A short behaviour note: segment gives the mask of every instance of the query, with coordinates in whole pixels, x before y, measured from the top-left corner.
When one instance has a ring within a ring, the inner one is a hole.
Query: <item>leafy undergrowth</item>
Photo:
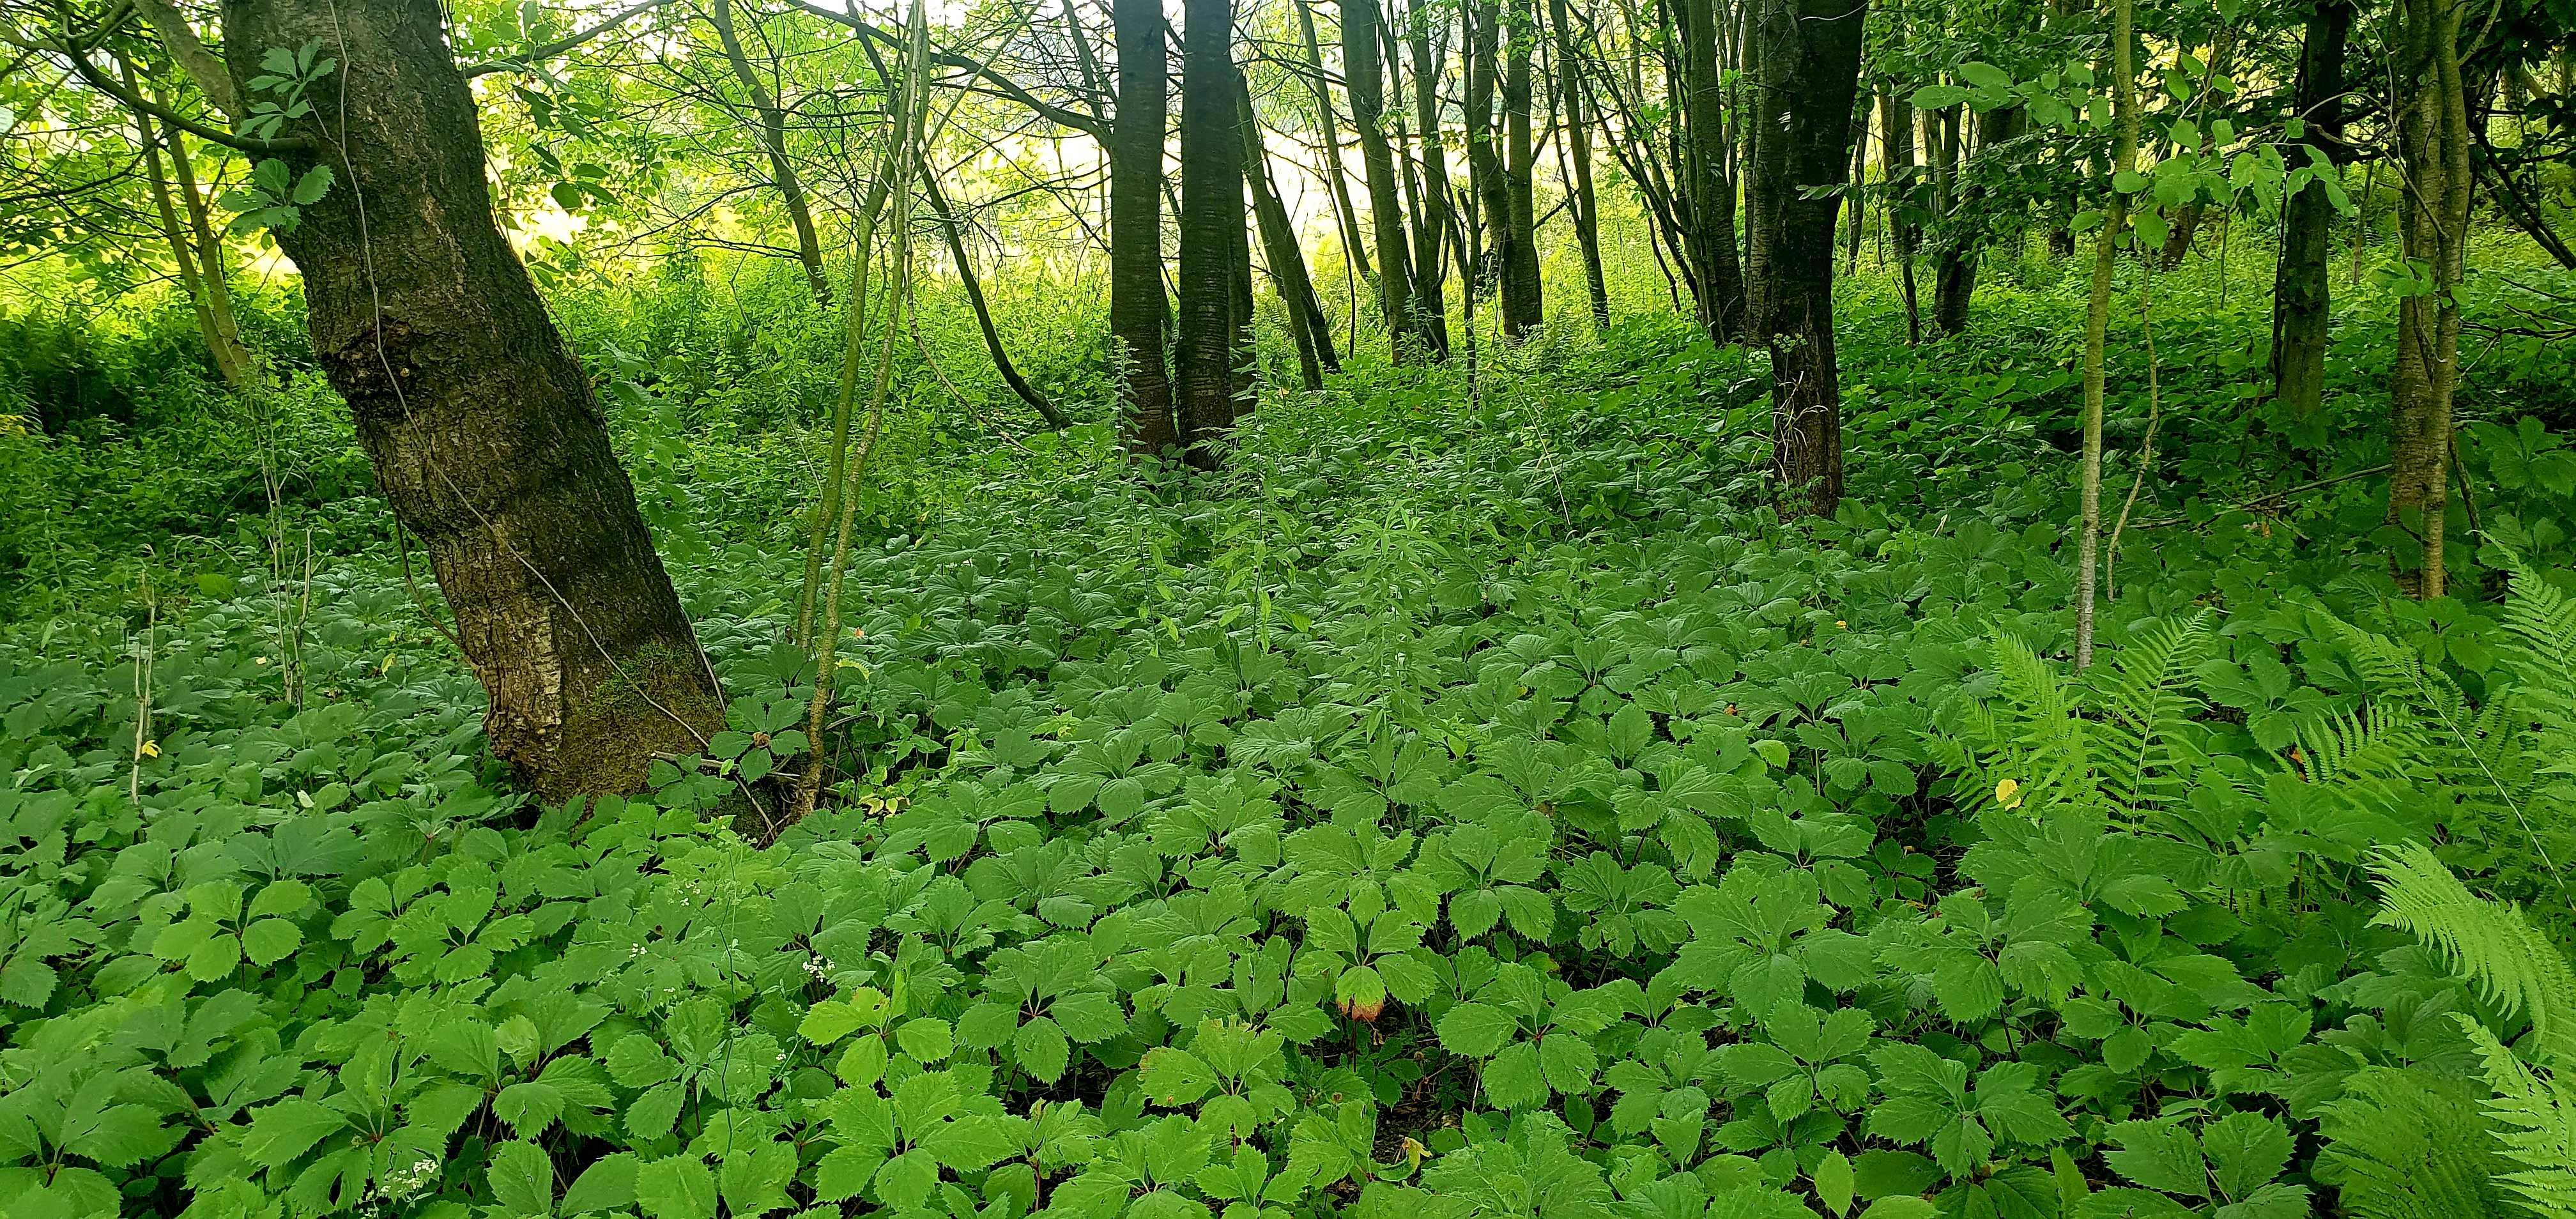
[[[887,513],[854,570],[855,613],[829,734],[839,799],[758,850],[713,814],[738,783],[801,762],[808,662],[786,647],[789,521],[733,529],[668,437],[629,436],[642,485],[735,705],[711,758],[660,766],[652,797],[533,808],[480,753],[476,695],[391,570],[357,562],[318,577],[300,630],[301,585],[253,579],[133,629],[113,663],[31,635],[2,650],[0,1193],[17,1216],[641,1215],[1260,1216],[2297,1216],[2349,1181],[2464,1180],[2445,1214],[2490,1204],[2479,1037],[2512,1042],[2540,1015],[2469,987],[2443,956],[2374,921],[2373,847],[2413,839],[2564,935],[2562,863],[2576,856],[2576,684],[2565,681],[2568,452],[2543,424],[2491,420],[2464,456],[2494,486],[2480,567],[2536,566],[2506,602],[2392,603],[2359,486],[2279,514],[2236,507],[2248,463],[2215,457],[2145,501],[2174,522],[2127,546],[2106,617],[2111,661],[2071,679],[2056,419],[2072,406],[2061,349],[2021,341],[2009,316],[1992,342],[1916,354],[1877,333],[1854,341],[1854,502],[1839,519],[1783,527],[1760,506],[1761,370],[1652,324],[1495,371],[1371,376],[1266,404],[1231,475],[1175,480],[1101,460],[1096,426],[1001,463],[948,509]],[[2405,1082],[2454,1132],[2408,1152],[2348,1139]],[[2200,444],[2239,403],[2167,373],[2175,433]]]

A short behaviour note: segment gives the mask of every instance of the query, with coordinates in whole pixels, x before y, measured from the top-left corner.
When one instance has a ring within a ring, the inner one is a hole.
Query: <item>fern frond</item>
[[[1993,767],[2019,782],[2034,810],[2053,800],[2089,804],[2099,796],[2091,758],[2089,726],[2067,679],[2020,638],[2000,633],[1992,640],[1992,661],[2000,686],[1986,729]]]
[[[2337,1186],[2345,1212],[2361,1219],[2487,1219],[2505,1214],[2493,1176],[2503,1166],[2490,1140],[2462,1135],[2487,1124],[2476,1099],[2462,1082],[2412,1068],[2370,1067],[2347,1077],[2344,1095],[2323,1109],[2319,1131],[2327,1142],[2315,1162],[2318,1179]]]
[[[2380,882],[2382,907],[2373,923],[2403,930],[2442,954],[2455,974],[2467,979],[2503,1011],[2529,1020],[2544,1062],[2576,1069],[2576,974],[2563,954],[2513,906],[2484,899],[2471,892],[2428,848],[2409,843],[2382,850],[2370,866]]]
[[[2547,1077],[2533,1070],[2472,1019],[2462,1015],[2461,1022],[2479,1052],[2486,1077],[2495,1094],[2484,1105],[2509,1170],[2496,1175],[2496,1181],[2532,1211],[2549,1219],[2576,1219],[2576,1092],[2555,1074]]]
[[[2120,809],[2134,811],[2178,801],[2186,787],[2188,741],[2193,716],[2204,704],[2189,691],[2192,672],[2207,656],[2215,636],[2211,616],[2205,610],[2185,620],[2158,622],[2122,648],[2096,681],[2100,713],[2091,735],[2095,763],[2101,772],[2103,794]]]
[[[2502,621],[2513,641],[2508,655],[2525,708],[2535,724],[2547,755],[2576,754],[2576,602],[2516,558]]]

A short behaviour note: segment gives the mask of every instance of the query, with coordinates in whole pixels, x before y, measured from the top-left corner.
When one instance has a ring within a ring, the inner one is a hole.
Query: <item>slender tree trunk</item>
[[[1683,25],[1682,111],[1689,146],[1686,159],[1691,226],[1688,247],[1698,286],[1698,321],[1720,344],[1737,341],[1746,335],[1747,285],[1736,243],[1736,184],[1728,170],[1729,134],[1723,108],[1725,93],[1719,70],[1718,46],[1726,20],[1726,8],[1715,0],[1675,0]]]
[[[1914,136],[1915,110],[1893,80],[1881,81],[1879,96],[1882,133],[1882,175],[1894,191],[1909,191],[1916,170]],[[1902,195],[1892,194],[1885,210],[1885,224],[1899,261],[1900,281],[1911,343],[1920,343],[1922,330],[1915,274],[1915,261],[1920,242],[1920,228],[1908,215],[1908,205],[1901,201]]]
[[[1854,188],[1849,194],[1848,211],[1843,235],[1846,275],[1856,275],[1866,220],[1864,193],[1858,188],[1866,182],[1867,158],[1873,99],[1870,93],[1861,90],[1855,102],[1852,122],[1851,161],[1849,179]]]
[[[1585,274],[1590,308],[1596,335],[1608,328],[1611,321],[1605,271],[1600,254],[1599,219],[1592,170],[1591,117],[1586,108],[1587,91],[1582,72],[1583,59],[1576,40],[1567,0],[1550,0],[1550,23],[1554,31],[1557,75],[1571,175],[1569,204]]]
[[[1535,13],[1525,0],[1515,0],[1505,23],[1506,39],[1501,87],[1505,131],[1504,192],[1505,210],[1501,217],[1500,241],[1502,334],[1507,341],[1518,342],[1527,339],[1544,324],[1544,304],[1535,234],[1532,49],[1537,36]]]
[[[1970,304],[1977,281],[1984,242],[1981,205],[1988,194],[1983,183],[1972,182],[1956,190],[1955,213],[1966,218],[1966,223],[1953,223],[1951,239],[1939,253],[1936,264],[1934,318],[1936,329],[1946,336],[1965,332]],[[2026,132],[2028,111],[2018,105],[1988,110],[1977,115],[1977,148],[1973,162],[1986,165],[1996,155],[1995,150]]]
[[[2334,208],[2323,183],[2312,183],[2285,201],[2274,294],[2272,367],[2276,398],[2300,418],[2313,419],[2321,407],[2325,358],[2329,337],[2331,291],[2328,274]],[[2294,88],[2293,108],[2310,130],[2325,137],[2325,146],[2341,146],[2343,61],[2354,9],[2346,0],[2322,0],[2308,17]]]
[[[1323,170],[1333,194],[1335,213],[1344,243],[1363,280],[1375,277],[1345,174],[1338,119],[1332,102],[1309,0],[1294,0],[1294,7],[1307,60],[1308,76],[1317,110],[1325,161]]]
[[[183,133],[168,130],[175,189],[197,250],[199,273],[214,334],[230,347],[247,372],[253,365],[253,355],[242,341],[229,286],[229,255],[223,232],[212,223],[207,195],[200,187]]]
[[[219,246],[216,260],[201,260],[202,249],[173,201],[173,189],[163,167],[163,153],[167,150],[174,170],[186,156],[184,136],[172,129],[165,134],[160,123],[140,112],[134,116],[148,183],[165,241],[171,251],[183,291],[187,297],[214,366],[226,384],[240,390],[252,382],[251,360],[230,323],[229,308],[218,314],[215,301],[223,289]],[[134,82],[129,68],[126,83],[132,89]]]
[[[1113,20],[1118,51],[1118,104],[1109,144],[1110,204],[1111,329],[1120,371],[1123,436],[1130,453],[1155,454],[1180,443],[1166,358],[1166,326],[1170,305],[1165,290],[1162,254],[1163,231],[1164,145],[1168,116],[1168,75],[1163,14],[1157,0],[1114,0]]]
[[[996,371],[1015,395],[1043,418],[1049,427],[1060,430],[1068,426],[1068,420],[1050,400],[1027,381],[1010,358],[1000,338],[987,301],[968,255],[960,223],[926,160],[918,158],[916,164],[925,197],[936,216],[968,302]]]
[[[318,44],[332,48],[341,66],[311,88],[312,112],[286,122],[284,132],[319,142],[337,180],[277,241],[302,274],[315,353],[355,416],[357,436],[400,523],[421,539],[454,616],[463,653],[492,700],[484,723],[491,748],[545,799],[642,788],[655,754],[694,754],[723,723],[724,699],[655,550],[583,368],[563,342],[492,215],[477,109],[446,38],[444,9],[434,0],[229,0],[222,13],[236,87],[259,75],[263,49]]]
[[[1385,135],[1384,70],[1379,29],[1380,12],[1377,0],[1343,0],[1341,33],[1346,88],[1351,99],[1356,137],[1360,143],[1368,189],[1379,268],[1378,282],[1380,314],[1389,332],[1392,357],[1402,363],[1413,332],[1411,294],[1413,275],[1407,251],[1405,226],[1393,156]]]
[[[1508,242],[1509,189],[1495,112],[1499,75],[1501,11],[1497,0],[1463,0],[1460,9],[1464,24],[1465,123],[1471,190],[1475,198],[1479,237],[1474,283],[1478,292],[1498,291],[1503,272],[1504,245]]]
[[[773,185],[790,220],[797,242],[797,255],[816,301],[829,305],[832,291],[803,185],[794,168],[786,144],[785,114],[779,103],[752,68],[736,33],[730,0],[714,0],[705,8],[734,76],[743,87],[754,112],[754,128],[771,168]]]
[[[1300,348],[1301,373],[1308,389],[1320,389],[1322,373],[1338,371],[1339,362],[1329,321],[1312,282],[1292,220],[1270,174],[1256,112],[1246,85],[1238,72],[1238,99],[1241,104],[1241,146],[1245,150],[1244,165],[1270,273]]]
[[[1413,67],[1413,96],[1417,125],[1421,134],[1422,204],[1415,218],[1413,308],[1430,357],[1444,361],[1449,357],[1450,339],[1446,324],[1444,239],[1452,224],[1446,144],[1442,128],[1439,92],[1443,55],[1433,40],[1440,27],[1418,3],[1407,11],[1409,49]]]
[[[1236,415],[1237,249],[1244,227],[1242,165],[1235,116],[1232,0],[1187,0],[1183,40],[1180,292],[1176,362],[1177,413],[1184,452],[1193,466],[1214,470],[1220,461],[1216,447]]]
[[[2447,467],[2452,440],[2452,401],[2457,380],[2460,309],[2456,293],[2463,275],[2471,188],[2470,143],[2459,51],[2464,0],[2398,0],[2395,12],[2398,145],[2406,173],[2400,197],[2400,230],[2405,258],[2430,270],[2429,291],[2401,298],[2392,402],[2391,471],[2387,519],[2420,538],[2420,553],[2411,565],[2400,555],[2396,564],[2401,585],[2418,598],[2440,598],[2446,586]]]
[[[1761,285],[1754,330],[1767,338],[1774,375],[1773,474],[1786,511],[1831,515],[1843,492],[1843,457],[1839,427],[1839,391],[1832,295],[1837,199],[1807,197],[1811,190],[1842,185],[1850,164],[1851,120],[1858,83],[1866,0],[1760,0],[1754,35],[1762,71],[1754,123],[1762,132],[1749,170],[1761,201],[1755,212],[1753,280]]]
[[[2076,631],[2073,662],[2078,672],[2087,669],[2093,661],[2100,540],[2108,312],[2116,263],[2117,240],[2127,224],[2125,200],[2114,184],[2107,195],[2106,214],[2097,234],[2088,305],[2083,376],[2084,405],[2079,497],[2080,522],[2075,587]],[[2134,0],[2113,0],[2111,67],[2114,120],[2113,150],[2108,170],[2113,183],[2133,166],[2139,141],[2134,60]]]

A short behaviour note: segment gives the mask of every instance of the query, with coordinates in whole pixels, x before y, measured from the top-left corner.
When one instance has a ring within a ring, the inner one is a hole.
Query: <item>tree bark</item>
[[[1236,412],[1237,244],[1243,240],[1243,171],[1235,117],[1232,0],[1188,0],[1184,9],[1179,310],[1175,368],[1178,425],[1185,458],[1198,469],[1216,469],[1221,459],[1215,447],[1230,427]]]
[[[712,0],[706,10],[734,76],[744,89],[754,112],[755,133],[771,166],[773,187],[777,191],[797,240],[797,255],[817,303],[830,304],[831,288],[803,184],[794,167],[786,145],[785,111],[753,70],[736,33],[731,10],[732,0]]]
[[[1114,0],[1113,18],[1118,54],[1118,103],[1109,139],[1111,328],[1120,370],[1122,431],[1130,453],[1155,454],[1180,444],[1165,346],[1169,300],[1165,292],[1162,255],[1163,230],[1164,142],[1168,116],[1168,71],[1163,14],[1157,0]]]
[[[277,240],[302,273],[316,355],[355,416],[357,434],[398,521],[424,542],[468,661],[492,700],[484,723],[492,749],[545,799],[641,789],[656,753],[694,754],[723,723],[723,697],[654,548],[583,368],[565,345],[492,215],[476,106],[447,44],[443,8],[433,0],[227,0],[222,13],[232,76],[245,92],[265,49],[321,43],[341,64],[311,89],[312,111],[284,128],[319,143],[338,180]]]
[[[960,223],[927,160],[917,155],[915,162],[926,199],[935,214],[987,351],[1004,383],[1052,429],[1063,430],[1069,422],[1059,409],[1021,374],[1003,346],[980,283],[969,258]]]
[[[1302,383],[1309,389],[1320,389],[1324,372],[1338,371],[1339,363],[1328,318],[1313,285],[1292,220],[1270,176],[1256,112],[1247,85],[1239,72],[1236,76],[1245,173],[1270,275],[1290,322],[1292,338],[1298,345]]]
[[[1920,241],[1920,227],[1909,215],[1910,207],[1903,197],[1909,193],[1915,175],[1914,108],[1893,80],[1881,81],[1879,95],[1882,134],[1882,175],[1891,190],[1883,221],[1899,261],[1900,283],[1911,343],[1921,342],[1921,322],[1914,264]]]
[[[1957,188],[1954,216],[1964,216],[1966,222],[1950,225],[1951,238],[1938,253],[1935,272],[1934,324],[1943,335],[1957,335],[1965,331],[1985,239],[1981,205],[1988,193],[1984,183],[1972,182]],[[1967,163],[1990,163],[1995,149],[2022,135],[2027,129],[2028,110],[2016,105],[1986,110],[1977,116],[1977,152]]]
[[[1850,163],[1851,117],[1857,91],[1866,0],[1759,0],[1753,43],[1761,65],[1754,125],[1762,132],[1750,170],[1760,201],[1754,213],[1752,280],[1760,284],[1754,330],[1767,340],[1774,374],[1773,475],[1786,512],[1830,515],[1841,500],[1844,478],[1832,294],[1838,199],[1806,197],[1811,190],[1842,185]]]
[[[2079,531],[2074,593],[2076,622],[2073,663],[2078,672],[2088,669],[2094,656],[2103,469],[2103,431],[2107,390],[2107,323],[2119,239],[2127,225],[2126,202],[2117,185],[2119,175],[2131,172],[2139,142],[2140,121],[2136,96],[2134,0],[2112,0],[2111,83],[2114,122],[2112,154],[2104,176],[2109,187],[2104,219],[2097,232],[2089,290],[2083,374],[2082,452],[2079,475]]]
[[[1721,344],[1740,340],[1746,335],[1747,283],[1736,243],[1736,182],[1727,171],[1729,134],[1723,115],[1724,88],[1719,71],[1718,49],[1727,10],[1715,0],[1675,0],[1683,29],[1683,117],[1688,141],[1686,159],[1690,218],[1689,253],[1698,289],[1698,322]]]
[[[1417,326],[1432,360],[1447,360],[1451,346],[1446,322],[1444,241],[1453,222],[1449,200],[1451,186],[1448,174],[1446,144],[1440,120],[1439,84],[1442,72],[1442,56],[1434,41],[1435,24],[1418,4],[1407,12],[1416,123],[1421,135],[1421,205],[1414,219],[1413,302]]]
[[[1464,42],[1464,122],[1470,185],[1479,240],[1467,284],[1471,297],[1499,287],[1509,211],[1508,188],[1494,115],[1499,73],[1500,9],[1496,0],[1465,0],[1460,5]]]
[[[1389,332],[1392,359],[1401,364],[1407,357],[1408,340],[1416,334],[1411,298],[1413,274],[1393,155],[1385,135],[1384,67],[1379,28],[1381,17],[1377,0],[1343,0],[1341,34],[1346,89],[1351,100],[1356,138],[1360,144],[1369,196],[1378,264],[1379,313]]]
[[[1582,66],[1584,62],[1576,42],[1567,0],[1550,0],[1550,20],[1555,36],[1556,67],[1571,176],[1569,205],[1585,272],[1589,303],[1596,336],[1611,325],[1605,273],[1600,251],[1598,210],[1592,172],[1592,150]]]
[[[1504,185],[1505,213],[1500,217],[1501,311],[1502,334],[1507,341],[1525,341],[1544,324],[1544,303],[1535,235],[1532,50],[1537,34],[1535,11],[1523,0],[1515,0],[1503,30],[1506,37],[1501,85],[1505,140]]]
[[[2329,337],[2331,294],[2328,272],[2334,210],[2325,185],[2312,182],[2285,202],[2274,292],[2272,368],[2275,398],[2300,419],[2313,419],[2321,407],[2325,358]],[[2348,0],[2321,0],[2308,17],[2294,86],[2293,109],[2310,130],[2324,137],[2319,146],[2341,146],[2343,65],[2354,10]]]
[[[2424,292],[2401,297],[2392,401],[2391,470],[2387,519],[2420,539],[2420,550],[2411,566],[2401,554],[2395,564],[2402,588],[2425,600],[2445,595],[2447,482],[2461,317],[2456,292],[2463,275],[2471,185],[2470,146],[2459,51],[2463,0],[2396,0],[2398,145],[2407,176],[2400,197],[2400,230],[2404,257],[2431,272]]]
[[[1308,78],[1314,95],[1325,156],[1324,172],[1330,184],[1343,241],[1362,280],[1369,280],[1375,276],[1350,192],[1343,164],[1339,125],[1332,102],[1309,0],[1293,0],[1307,62]]]

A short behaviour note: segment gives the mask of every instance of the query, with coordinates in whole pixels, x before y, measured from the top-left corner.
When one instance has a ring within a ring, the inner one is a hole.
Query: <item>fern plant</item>
[[[1990,661],[1999,687],[1994,698],[1970,707],[1960,744],[1936,739],[1953,771],[1977,775],[2001,804],[2037,819],[2053,808],[2068,807],[2115,825],[2133,826],[2182,798],[2195,755],[2193,716],[2205,706],[2191,687],[2191,673],[2207,658],[2216,635],[2210,615],[2203,612],[2186,619],[2159,622],[2142,632],[2088,680],[2067,677],[2018,637],[1999,633],[1991,643]]]
[[[2327,1116],[2325,1132],[2332,1144],[2320,1170],[2343,1186],[2348,1208],[2358,1215],[2399,1217],[2514,1213],[2494,1207],[2502,1199],[2545,1219],[2576,1219],[2576,1089],[2568,1081],[2576,1065],[2576,973],[2563,953],[2514,906],[2479,897],[2425,846],[2410,843],[2382,850],[2372,864],[2383,902],[2375,923],[2404,930],[2433,951],[2487,1000],[2501,1018],[2526,1022],[2529,1032],[2511,1049],[2486,1025],[2464,1014],[2457,1017],[2477,1054],[2488,1096],[2473,1110],[2464,1103],[2460,1084],[2417,1069],[2376,1069],[2356,1075]],[[2486,1138],[2459,1139],[2462,1126],[2484,1125]],[[2482,1160],[2488,1165],[2483,1183],[2466,1171]]]

